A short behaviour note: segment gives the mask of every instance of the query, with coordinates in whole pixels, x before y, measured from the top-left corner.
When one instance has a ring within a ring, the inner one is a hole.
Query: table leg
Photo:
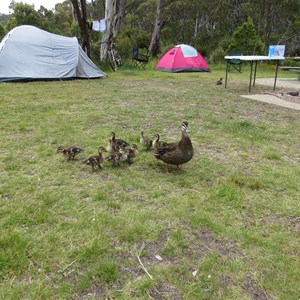
[[[273,91],[275,91],[277,79],[278,68],[279,64],[279,60],[277,60],[276,63],[276,68],[275,77]]]
[[[255,66],[254,73],[253,86],[255,86],[256,75],[257,65],[257,63],[259,62],[255,61]]]
[[[228,74],[229,64],[229,60],[226,60],[226,71],[225,84],[225,88],[227,88],[227,82]]]
[[[250,63],[251,67],[250,70],[250,74],[249,89],[249,94],[251,90],[252,77],[253,65],[253,61],[251,61]]]

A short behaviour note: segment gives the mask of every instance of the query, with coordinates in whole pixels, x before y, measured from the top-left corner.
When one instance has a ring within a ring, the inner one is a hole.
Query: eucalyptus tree
[[[77,0],[71,0],[72,6],[73,4],[74,13],[80,29],[82,40],[82,48],[87,54],[90,58],[90,47],[89,34],[87,24],[88,24],[87,20],[86,1],[87,0],[80,0],[80,4]]]
[[[10,7],[13,11],[13,22],[15,26],[26,25],[31,25],[39,27],[41,26],[41,17],[38,12],[34,9],[34,5],[30,5],[22,2],[19,3],[13,2]]]
[[[71,26],[74,18],[73,15],[73,8],[71,2],[67,0],[65,0],[65,1],[61,3],[57,3],[55,6],[54,13],[54,22],[56,25],[56,30],[59,30],[60,34],[68,36],[72,35],[71,34]]]
[[[164,0],[157,0],[157,7],[156,18],[154,27],[150,44],[148,50],[148,54],[152,54],[150,55],[155,56],[158,54],[159,50],[159,46],[161,29],[163,25],[163,12]]]
[[[127,0],[106,0],[105,5],[105,11],[106,29],[102,37],[100,49],[100,60],[102,61],[106,59],[108,50],[112,43],[119,33],[122,24],[124,19],[126,10]]]

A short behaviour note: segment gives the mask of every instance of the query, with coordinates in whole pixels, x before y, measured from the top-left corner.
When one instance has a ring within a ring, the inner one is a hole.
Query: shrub
[[[245,22],[239,27],[234,31],[232,41],[229,46],[229,51],[235,50],[239,50],[240,51],[245,55],[262,54],[264,49],[263,43],[262,42],[259,38],[254,26],[252,19],[249,16],[247,22]]]
[[[211,53],[208,59],[209,63],[219,63],[224,62],[224,57],[226,54],[226,53],[223,49],[219,47],[220,48],[218,48]]]

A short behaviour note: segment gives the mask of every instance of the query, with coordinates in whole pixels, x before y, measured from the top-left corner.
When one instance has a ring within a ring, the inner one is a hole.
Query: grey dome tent
[[[66,37],[50,33],[33,26],[24,25],[12,29],[2,40],[0,44],[0,82],[7,81],[55,80],[60,79],[85,78],[98,78],[108,76],[98,68],[87,56],[78,43],[76,37]]]

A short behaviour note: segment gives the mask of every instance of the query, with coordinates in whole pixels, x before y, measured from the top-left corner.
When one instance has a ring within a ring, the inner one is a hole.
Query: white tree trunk
[[[106,30],[103,35],[100,46],[100,61],[104,61],[107,57],[107,51],[109,46],[112,41],[113,35],[113,29],[114,17],[116,13],[116,4],[117,0],[106,0],[105,7]]]
[[[152,38],[148,49],[148,54],[150,54],[153,56],[157,55],[159,50],[160,33],[163,23],[163,12],[164,0],[157,0],[157,11],[155,24],[154,29],[152,34]]]

